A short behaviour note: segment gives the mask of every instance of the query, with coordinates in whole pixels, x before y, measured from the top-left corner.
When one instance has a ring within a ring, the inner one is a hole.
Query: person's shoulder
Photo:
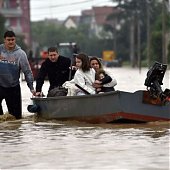
[[[0,44],[0,53],[1,55],[1,51],[5,50],[4,49],[4,44]]]
[[[52,62],[48,59],[50,58],[46,58],[43,62],[42,60],[42,65],[48,65]]]
[[[24,51],[17,43],[14,48],[15,51],[20,50],[18,51],[23,51],[24,53]]]
[[[95,74],[96,73],[94,69],[92,68],[90,68],[90,71]]]
[[[4,48],[4,44],[0,44],[0,49]]]
[[[80,69],[78,69],[77,71],[76,69],[75,75],[78,75],[83,73],[84,72]]]
[[[59,57],[63,60],[71,61],[70,60],[70,58],[60,55]]]
[[[26,52],[18,45],[16,44],[14,51],[15,53],[15,50],[18,54],[18,52],[23,55],[26,56]]]
[[[61,56],[59,56],[59,60],[61,64],[62,63],[63,65],[63,62],[66,66],[70,66],[71,62],[71,59],[67,57]]]

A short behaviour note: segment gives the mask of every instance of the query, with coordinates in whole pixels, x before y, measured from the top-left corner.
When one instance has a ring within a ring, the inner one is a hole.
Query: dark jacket
[[[61,56],[60,55],[57,61],[58,62],[52,62],[48,59],[45,60],[42,64],[36,80],[36,90],[37,92],[41,92],[43,84],[44,84],[45,77],[48,76],[49,81],[50,85],[49,91],[50,90],[58,86],[62,86],[62,84],[69,80],[69,74],[70,70],[69,68],[71,64],[71,60],[68,58]]]
[[[115,91],[114,87],[101,87],[101,91],[100,91],[96,93],[103,92],[108,92]]]
[[[101,80],[99,81],[103,82],[100,84],[103,85],[111,82],[112,80],[112,79],[109,75],[105,74],[105,77]],[[114,87],[101,87],[101,91],[99,91],[96,93],[102,92],[106,92],[115,91]]]
[[[112,80],[112,79],[109,75],[105,74],[105,77],[101,80],[99,81],[103,82],[100,84],[103,85],[111,82]]]

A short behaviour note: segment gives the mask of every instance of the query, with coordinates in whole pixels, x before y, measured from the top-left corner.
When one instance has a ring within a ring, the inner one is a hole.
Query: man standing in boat
[[[42,87],[44,83],[45,77],[48,76],[48,79],[50,84],[49,91],[57,87],[61,87],[63,83],[64,83],[69,80],[69,76],[70,70],[71,60],[68,58],[60,55],[57,48],[55,47],[51,47],[49,48],[48,49],[48,57],[42,64],[36,80],[36,96],[41,96],[42,92]]]

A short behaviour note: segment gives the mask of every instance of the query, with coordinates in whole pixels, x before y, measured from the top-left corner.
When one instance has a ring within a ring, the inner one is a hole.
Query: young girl
[[[95,71],[94,69],[90,67],[90,63],[89,59],[87,55],[83,53],[79,53],[76,57],[76,66],[78,69],[75,74],[74,79],[74,81],[78,88],[76,92],[77,95],[84,95],[88,93],[93,94],[95,94],[95,88],[92,86],[95,80]]]
[[[111,82],[112,80],[112,78],[108,75],[106,73],[103,69],[99,69],[96,73],[96,81],[95,82],[99,81],[101,84],[102,85],[104,81],[104,78],[105,80],[107,76],[107,80]],[[112,83],[107,83],[108,86],[102,86],[98,88],[96,88],[96,92],[98,93],[102,92],[106,92],[115,91],[114,86]]]

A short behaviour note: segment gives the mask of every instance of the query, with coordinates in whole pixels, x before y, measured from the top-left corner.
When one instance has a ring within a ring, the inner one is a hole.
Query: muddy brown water
[[[51,120],[49,121],[37,119],[35,115],[28,113],[27,109],[27,105],[31,103],[30,99],[31,95],[26,86],[26,82],[21,82],[23,99],[23,118],[20,120],[15,120],[6,118],[6,120],[0,118],[0,169],[48,169],[96,169],[145,170],[168,170],[170,167],[169,143],[170,127],[170,122],[153,122],[142,124],[90,124],[74,121],[61,121]],[[123,68],[111,68],[107,70],[114,75],[118,82],[116,89],[119,90],[133,91],[147,88],[143,85],[146,75],[147,69],[142,69],[141,74],[137,69]],[[165,78],[163,88],[167,88],[169,83],[169,70]],[[43,91],[46,93],[48,89],[48,82],[45,82]],[[3,103],[4,111],[7,111],[4,101]]]

